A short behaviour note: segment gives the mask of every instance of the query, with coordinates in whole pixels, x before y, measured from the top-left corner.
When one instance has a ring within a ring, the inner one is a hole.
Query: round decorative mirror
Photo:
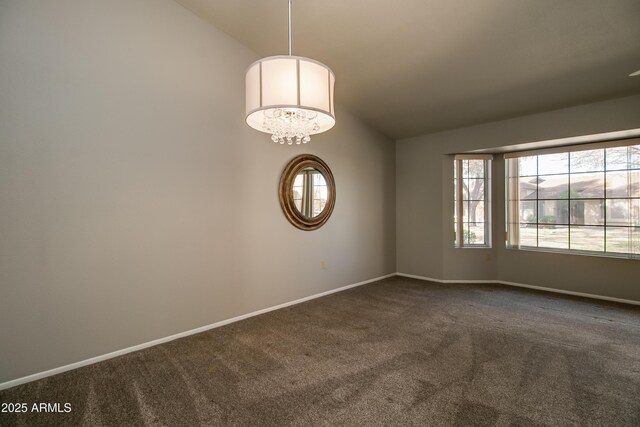
[[[335,204],[335,184],[333,176],[329,168],[325,162],[316,156],[308,154],[303,154],[292,159],[285,167],[280,180],[279,196],[281,206],[286,217],[297,228],[309,231],[320,227],[329,219]]]

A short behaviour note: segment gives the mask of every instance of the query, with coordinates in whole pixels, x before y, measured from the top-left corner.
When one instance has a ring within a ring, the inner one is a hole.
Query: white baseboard
[[[496,283],[504,284],[509,286],[520,287],[538,290],[563,294],[577,296],[594,299],[628,304],[635,305],[640,305],[640,301],[624,299],[593,294],[558,289],[538,286],[522,284],[513,282],[505,281],[497,281]]]
[[[465,283],[481,284],[500,283],[494,280],[470,280],[448,279],[439,279],[422,276],[408,274],[397,272],[396,275],[398,276],[417,279],[420,280],[437,282],[438,283],[448,284]]]
[[[640,305],[640,301],[624,299],[580,292],[571,291],[553,288],[530,285],[520,283],[498,280],[457,280],[439,279],[407,274],[397,272],[396,276],[406,277],[420,280],[429,281],[446,284],[464,283],[475,284],[501,284],[509,286],[533,289],[549,292],[569,295],[601,300],[616,302],[634,305]]]
[[[316,294],[249,313],[193,329],[137,345],[59,367],[5,382],[0,384],[0,390],[6,389],[78,368],[93,364],[150,347],[226,325],[232,323],[276,310],[301,303],[363,285],[395,276],[396,272],[386,275],[363,281],[327,291]]]

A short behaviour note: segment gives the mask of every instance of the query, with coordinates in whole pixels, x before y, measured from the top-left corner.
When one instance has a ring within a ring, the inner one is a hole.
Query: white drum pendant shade
[[[335,125],[334,100],[334,92],[335,76],[329,67],[317,61],[308,58],[295,56],[274,56],[261,59],[249,66],[246,75],[246,123],[256,130],[272,134],[272,140],[281,143],[305,143],[311,140],[308,136],[330,130]]]

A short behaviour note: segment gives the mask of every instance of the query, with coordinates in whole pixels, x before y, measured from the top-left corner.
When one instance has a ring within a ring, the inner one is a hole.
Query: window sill
[[[530,252],[547,253],[565,255],[572,255],[592,257],[603,258],[609,258],[627,260],[640,260],[640,254],[635,254],[631,255],[601,252],[581,251],[547,248],[525,247],[514,247],[506,246],[506,250],[523,251]]]

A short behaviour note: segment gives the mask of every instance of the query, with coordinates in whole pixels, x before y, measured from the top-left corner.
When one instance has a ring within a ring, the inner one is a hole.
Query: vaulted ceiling
[[[394,139],[639,93],[640,77],[629,77],[630,73],[640,70],[640,0],[403,0],[389,1],[354,0],[293,0],[293,53],[323,61],[336,73],[336,101],[380,131]],[[263,57],[287,53],[287,0],[176,0]]]

